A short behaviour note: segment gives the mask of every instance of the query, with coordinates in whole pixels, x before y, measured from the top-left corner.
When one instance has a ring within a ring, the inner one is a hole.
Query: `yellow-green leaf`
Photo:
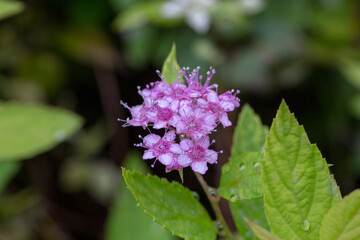
[[[155,176],[149,175],[145,176],[135,171],[131,172],[123,168],[123,176],[129,188],[144,211],[151,216],[159,223],[175,235],[185,238],[185,240],[216,240],[216,227],[208,214],[204,208],[194,197],[191,191],[180,184],[176,182],[169,183],[166,179],[161,179]]]
[[[244,239],[249,240],[256,240],[255,236],[246,223],[245,218],[255,222],[268,230],[270,229],[268,225],[263,206],[264,204],[263,198],[257,198],[255,199],[251,199],[238,201],[234,202],[230,202],[230,208],[237,228],[240,234]]]
[[[176,59],[176,46],[174,42],[171,49],[171,50],[165,61],[163,65],[162,72],[162,74],[167,82],[170,83],[176,82],[178,80],[177,77],[176,71],[180,71],[180,67]],[[181,77],[181,74],[178,76]],[[180,77],[179,81],[181,79]]]
[[[151,218],[151,217],[144,213],[142,209],[138,206],[136,201],[127,187],[122,176],[119,180],[119,186],[107,221],[105,235],[105,240],[137,239],[156,240],[167,240],[174,239],[170,232],[165,229]],[[128,169],[135,170],[145,173],[149,172],[149,170],[141,156],[132,152],[126,156],[124,164]]]
[[[329,172],[328,166],[325,160],[322,156],[316,145],[310,143],[303,127],[299,125],[293,114],[291,114],[285,102],[283,101],[272,124],[269,134],[266,141],[265,152],[265,156],[262,169],[264,193],[265,210],[272,232],[277,236],[284,239],[300,240],[315,240],[319,239],[319,235],[320,225],[325,214],[331,207],[336,202],[341,198],[338,187]]]
[[[20,13],[24,8],[24,7],[23,3],[16,1],[4,0],[0,0],[0,20],[11,16]]]
[[[12,103],[0,103],[0,161],[9,161],[20,160],[32,157],[37,154],[49,150],[59,143],[65,140],[81,127],[82,123],[82,118],[75,114],[66,110],[53,107],[48,107],[43,105]]]
[[[223,197],[231,201],[230,208],[234,218],[236,226],[241,236],[247,240],[257,239],[245,223],[245,218],[255,221],[265,228],[269,229],[264,211],[263,194],[263,190],[261,178],[261,165],[263,160],[264,152],[263,151],[268,130],[266,126],[262,125],[260,118],[256,115],[254,111],[247,103],[242,109],[235,130],[233,138],[232,154],[229,162],[222,167],[222,171],[219,190],[219,194]]]
[[[220,196],[233,202],[245,199],[249,199],[262,197],[263,192],[261,178],[261,163],[263,159],[264,153],[262,152],[246,152],[248,153],[243,153],[233,158],[226,164],[222,168],[222,170],[220,186],[218,190]]]
[[[14,176],[19,170],[21,165],[19,162],[9,162],[4,161],[0,162],[0,195],[5,188],[8,183]]]
[[[281,239],[267,231],[267,230],[263,228],[257,224],[251,221],[247,221],[248,226],[249,226],[254,233],[258,239],[263,240],[281,240]]]
[[[325,216],[322,222],[320,229],[320,240],[360,240],[360,190],[355,190],[341,201],[335,204],[334,205]]]

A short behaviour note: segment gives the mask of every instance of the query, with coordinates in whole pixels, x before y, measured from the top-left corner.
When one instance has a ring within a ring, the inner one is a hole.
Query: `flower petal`
[[[186,154],[182,154],[180,155],[179,155],[177,160],[179,165],[184,166],[182,167],[186,167],[190,165],[192,161],[191,160]]]
[[[226,113],[223,114],[222,113],[219,117],[219,120],[222,124],[224,128],[232,125],[232,124],[228,117]]]
[[[155,134],[150,134],[148,135],[143,138],[143,142],[145,145],[146,146],[151,147],[158,142],[161,138],[161,137]]]
[[[196,140],[195,139],[195,144],[200,146],[206,149],[209,147],[210,143],[209,137],[208,136],[204,136],[200,138]]]
[[[219,101],[219,99],[217,93],[213,91],[209,92],[206,96],[207,96],[207,100],[213,103],[218,103]]]
[[[159,107],[164,108],[168,107],[169,106],[169,102],[167,100],[163,99],[159,99],[158,101],[157,99],[157,103]]]
[[[208,169],[207,164],[206,162],[202,161],[200,162],[193,162],[191,165],[191,166],[193,170],[193,171],[197,172],[201,174],[205,174]]]
[[[153,150],[149,149],[150,150],[146,150],[143,155],[143,159],[151,159],[156,157],[156,156]]]
[[[210,150],[209,149],[205,151],[205,157],[207,162],[211,164],[213,164],[217,161],[218,157],[218,153],[216,151]]]
[[[235,108],[235,104],[231,102],[226,101],[222,101],[221,100],[220,105],[226,112],[233,111]]]
[[[171,131],[169,131],[166,133],[165,134],[163,137],[164,140],[169,141],[174,141],[176,137],[175,131],[173,130]]]
[[[159,129],[166,128],[167,123],[164,121],[155,121],[153,127],[155,129]]]
[[[183,151],[187,151],[194,146],[193,141],[189,139],[185,139],[180,142],[180,146]]]
[[[181,154],[183,152],[182,149],[181,149],[179,144],[172,144],[170,148],[170,151],[175,154]]]
[[[171,164],[171,163],[174,159],[173,154],[171,153],[167,153],[160,155],[158,158],[158,159],[162,164],[167,165]]]

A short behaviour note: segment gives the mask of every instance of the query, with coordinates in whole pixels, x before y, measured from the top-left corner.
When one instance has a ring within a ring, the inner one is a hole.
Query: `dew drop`
[[[304,220],[302,224],[302,227],[304,231],[308,231],[310,227],[310,222],[308,220]]]
[[[217,195],[216,190],[212,188],[209,188],[208,191],[209,192],[212,197],[213,195],[213,197]]]
[[[230,200],[231,202],[235,202],[239,200],[240,199],[238,195],[235,194],[231,196]]]
[[[66,136],[66,134],[64,130],[57,130],[54,135],[55,139],[60,142],[61,141],[65,140]]]
[[[228,165],[227,165],[223,166],[224,173],[225,172],[229,172],[230,168]]]
[[[220,230],[224,228],[223,227],[220,221],[215,221],[215,226],[218,227],[216,228]]]
[[[243,162],[240,166],[240,169],[238,170],[242,171],[245,170],[246,166]]]
[[[200,200],[200,196],[199,195],[196,191],[192,191],[192,195],[196,200]]]
[[[254,168],[256,168],[260,167],[261,164],[259,162],[255,162],[254,164]]]

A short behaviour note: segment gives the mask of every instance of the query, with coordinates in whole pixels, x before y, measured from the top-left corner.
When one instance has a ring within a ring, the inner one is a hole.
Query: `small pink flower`
[[[169,96],[171,99],[176,100],[188,99],[189,97],[189,92],[186,85],[178,82],[175,82],[170,85],[171,89]]]
[[[143,147],[147,148],[149,149],[144,152],[143,159],[150,159],[155,158],[163,164],[167,166],[176,163],[178,154],[182,153],[180,146],[174,142],[176,136],[174,131],[168,131],[162,138],[155,134],[149,134],[143,138]]]
[[[140,105],[134,106],[131,108],[125,103],[121,102],[121,104],[125,107],[129,109],[132,117],[131,119],[127,119],[125,124],[123,125],[126,126],[141,126],[145,128],[147,125],[149,121],[146,110],[143,105]]]
[[[204,98],[198,99],[198,104],[203,108],[212,113],[216,116],[216,121],[220,121],[222,123],[223,127],[227,127],[232,125],[231,121],[228,119],[227,112],[231,108],[235,108],[235,105],[239,104],[237,98],[230,94],[230,95],[235,98],[231,98],[226,95],[225,97],[221,98],[219,97],[215,91],[210,91],[203,97]]]
[[[224,93],[219,96],[219,101],[222,108],[227,112],[233,111],[235,108],[240,106],[240,99],[235,95],[241,92],[238,89],[237,91],[231,90],[233,91],[228,91]],[[235,94],[232,94],[233,93]]]
[[[154,123],[154,128],[157,129],[166,128],[170,125],[174,125],[175,121],[174,117],[177,113],[178,107],[178,103],[177,101],[173,101],[166,99],[160,99],[155,102],[155,103],[153,107],[148,112],[148,117],[150,121]]]
[[[194,109],[189,106],[184,105],[182,108],[180,105],[179,116],[175,119],[176,123],[175,126],[178,134],[185,133],[189,137],[196,139],[201,138],[201,137],[210,133],[216,128],[216,117],[213,113],[206,111],[201,108],[196,108]]]
[[[182,68],[180,71],[186,82],[181,83],[178,76],[178,81],[171,84],[167,83],[163,75],[158,70],[157,72],[162,81],[153,82],[147,85],[145,89],[138,88],[138,92],[144,100],[143,104],[135,106],[131,108],[126,104],[122,102],[120,103],[130,110],[131,118],[126,120],[124,126],[141,126],[144,128],[152,125],[154,129],[164,129],[167,131],[163,137],[153,134],[149,134],[143,138],[143,143],[134,145],[147,148],[143,155],[143,159],[150,159],[154,158],[166,166],[166,172],[173,170],[180,170],[184,167],[191,166],[194,171],[204,174],[207,170],[207,163],[214,164],[217,159],[217,152],[208,149],[210,145],[208,136],[217,126],[219,122],[225,127],[232,125],[226,113],[232,111],[240,105],[237,97],[238,91],[228,91],[219,96],[217,92],[217,84],[210,85],[210,81],[215,73],[215,69],[210,68],[206,75],[206,80],[199,73],[199,66],[190,73],[188,68]],[[180,139],[184,139],[179,144],[175,143],[176,134],[180,134]]]
[[[216,162],[218,157],[218,153],[207,148],[210,146],[209,136],[205,136],[201,138],[194,141],[189,139],[185,139],[180,142],[180,148],[184,153],[179,155],[178,160],[178,164],[184,167],[190,166],[196,172],[203,174],[207,171],[208,167],[207,168],[207,163],[212,164]]]

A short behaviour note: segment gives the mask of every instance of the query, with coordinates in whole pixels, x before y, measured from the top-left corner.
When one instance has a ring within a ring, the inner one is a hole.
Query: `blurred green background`
[[[344,195],[360,186],[360,2],[356,0],[169,0],[160,1],[140,0],[28,0],[23,2],[25,9],[16,15],[0,20],[0,101],[15,101],[27,103],[40,103],[66,109],[83,117],[85,126],[66,142],[45,153],[29,158],[14,172],[14,176],[0,196],[0,239],[50,239],[54,240],[73,239],[104,239],[108,213],[116,197],[119,168],[123,163],[126,155],[139,140],[137,136],[146,132],[141,129],[133,128],[122,128],[117,118],[126,119],[130,114],[118,104],[121,98],[130,105],[140,104],[141,99],[137,94],[137,87],[159,79],[155,71],[160,68],[173,43],[176,42],[178,63],[182,66],[202,67],[203,74],[211,65],[218,71],[213,79],[219,84],[219,92],[228,89],[240,89],[241,103],[250,103],[266,125],[270,125],[281,100],[285,100],[307,132],[311,142],[316,143],[329,164]],[[220,129],[213,137],[218,140],[213,148],[224,151],[218,165],[212,166],[205,176],[212,185],[217,186],[221,167],[229,155],[233,128]],[[190,171],[184,170],[185,184],[193,190],[199,189]],[[175,173],[165,175],[163,168],[159,164],[153,170],[159,175],[180,181]],[[235,122],[238,112],[234,112],[229,117]],[[1,4],[6,0],[0,0],[0,17],[2,13]]]

